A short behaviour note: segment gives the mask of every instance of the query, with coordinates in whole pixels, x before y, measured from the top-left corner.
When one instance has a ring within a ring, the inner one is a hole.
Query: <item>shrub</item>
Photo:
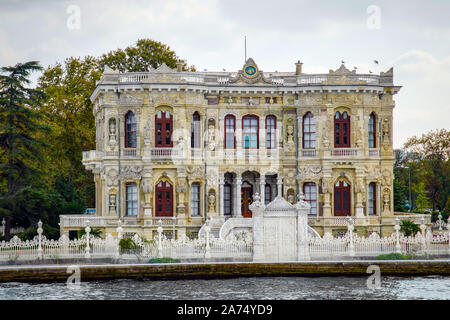
[[[99,239],[102,235],[102,231],[100,229],[96,228],[91,228],[90,235],[91,236],[95,237],[99,237]],[[86,234],[85,228],[78,230],[78,238],[80,238],[84,235]]]
[[[376,259],[379,260],[404,260],[408,259],[408,257],[400,253],[390,253],[388,254],[382,254],[377,256]]]
[[[169,257],[165,257],[163,258],[154,258],[149,260],[149,263],[178,263],[181,261],[178,259],[174,259]]]
[[[413,236],[417,234],[420,230],[419,226],[413,222],[408,220],[402,220],[401,222],[400,231],[406,236]]]
[[[121,250],[121,251],[130,250],[137,250],[138,248],[137,244],[134,242],[132,238],[122,238],[119,242],[119,246]]]

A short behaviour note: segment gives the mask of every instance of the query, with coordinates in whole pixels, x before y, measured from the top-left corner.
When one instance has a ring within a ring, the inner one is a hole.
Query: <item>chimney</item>
[[[302,64],[304,64],[300,62],[300,60],[298,60],[298,62],[294,65],[296,65],[296,75],[301,75],[302,73]]]
[[[179,59],[176,63],[177,68],[177,72],[181,72],[183,71],[183,67],[185,63],[184,61]]]

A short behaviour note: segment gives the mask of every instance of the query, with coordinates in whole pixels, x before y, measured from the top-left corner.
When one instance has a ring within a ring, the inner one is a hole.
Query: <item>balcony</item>
[[[359,149],[355,148],[336,148],[332,150],[332,156],[335,157],[340,157],[344,158],[349,157],[355,157],[359,156]]]
[[[313,149],[305,149],[301,150],[301,157],[316,157],[318,153],[317,154],[317,150]]]
[[[170,148],[152,148],[151,151],[151,159],[154,160],[169,160],[173,158],[174,157],[178,157],[179,155],[179,151],[178,149]]]

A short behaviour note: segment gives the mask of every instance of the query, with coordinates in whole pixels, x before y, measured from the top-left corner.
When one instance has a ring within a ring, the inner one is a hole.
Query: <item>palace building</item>
[[[61,215],[61,234],[83,228],[88,220],[91,227],[100,228],[103,232],[115,234],[119,217],[126,235],[140,234],[152,240],[160,223],[167,237],[196,236],[208,218],[211,222],[211,232],[217,236],[224,234],[227,220],[239,221],[239,225],[247,225],[253,215],[249,207],[257,192],[263,203],[267,204],[280,194],[290,203],[295,203],[300,192],[311,206],[307,223],[321,235],[328,231],[336,235],[347,230],[347,222],[351,219],[358,234],[365,235],[375,232],[390,235],[393,231],[393,153],[392,134],[394,97],[401,87],[393,85],[393,69],[378,74],[358,74],[342,65],[326,74],[306,74],[302,72],[302,63],[298,61],[290,72],[265,72],[250,58],[238,72],[191,72],[183,70],[184,62],[180,60],[174,70],[164,65],[148,72],[120,72],[106,68],[91,97],[96,126],[96,150],[83,152],[83,164],[94,173],[96,200],[96,215]]]

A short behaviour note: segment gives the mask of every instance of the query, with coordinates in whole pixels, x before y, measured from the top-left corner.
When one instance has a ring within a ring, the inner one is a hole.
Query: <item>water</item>
[[[367,277],[289,277],[239,278],[216,280],[133,280],[125,279],[105,281],[82,282],[79,288],[68,288],[65,283],[36,284],[14,283],[6,283],[0,284],[0,299],[27,300],[33,299],[64,300],[68,299],[97,300],[118,299],[122,300],[159,299],[205,299],[209,300],[220,299],[320,299],[349,299],[353,300],[364,299],[397,299],[401,300],[426,299],[437,300],[450,299],[450,277],[437,276],[415,277],[381,277],[381,289],[368,289],[366,285]]]

